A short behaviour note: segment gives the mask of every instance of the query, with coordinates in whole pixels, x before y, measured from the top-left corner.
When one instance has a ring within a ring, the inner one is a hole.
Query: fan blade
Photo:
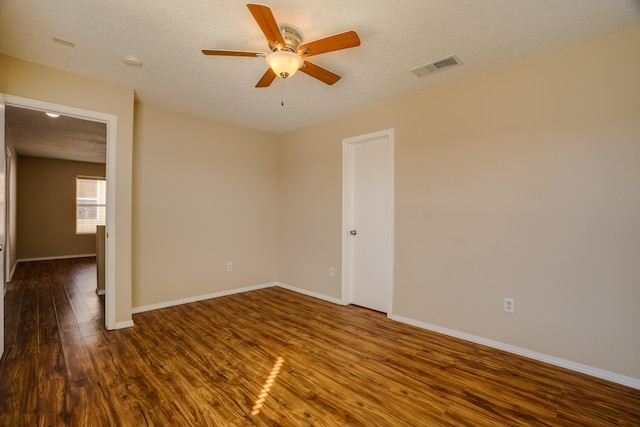
[[[326,69],[304,60],[304,65],[299,70],[329,85],[332,85],[338,81],[342,77]]]
[[[264,75],[262,77],[258,82],[255,87],[257,88],[266,87],[270,86],[271,84],[277,76],[276,76],[275,72],[273,72],[271,68],[268,68]]]
[[[343,33],[331,36],[318,40],[300,45],[297,50],[303,57],[307,57],[320,54],[334,51],[359,46],[360,44],[360,39],[355,31],[348,31]]]
[[[277,41],[281,47],[286,47],[284,39],[276,21],[269,7],[263,5],[253,4],[248,4],[247,6],[264,34],[270,46],[275,46]]]
[[[253,57],[264,56],[264,53],[252,52],[237,51],[229,50],[213,50],[205,49],[201,52],[206,55],[225,56],[248,57]]]

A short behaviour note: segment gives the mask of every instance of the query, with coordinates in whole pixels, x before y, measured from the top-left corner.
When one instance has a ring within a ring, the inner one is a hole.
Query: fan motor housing
[[[297,47],[301,44],[302,40],[301,34],[299,30],[291,26],[287,25],[280,25],[279,28],[285,42],[286,47],[280,47],[280,49],[276,46],[269,46],[271,51],[282,50],[288,50],[293,52],[297,52]]]

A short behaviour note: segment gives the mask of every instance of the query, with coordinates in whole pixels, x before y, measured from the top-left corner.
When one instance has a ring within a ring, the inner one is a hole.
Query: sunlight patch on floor
[[[251,415],[255,416],[259,414],[262,407],[268,395],[270,390],[274,383],[279,373],[284,362],[284,360],[282,357],[278,357],[272,369],[270,374],[265,382],[261,391],[256,400],[252,409]]]

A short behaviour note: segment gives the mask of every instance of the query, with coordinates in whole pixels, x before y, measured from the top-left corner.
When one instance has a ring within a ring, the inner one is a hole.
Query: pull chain
[[[281,106],[284,107],[284,95],[285,79],[282,79],[281,94]]]

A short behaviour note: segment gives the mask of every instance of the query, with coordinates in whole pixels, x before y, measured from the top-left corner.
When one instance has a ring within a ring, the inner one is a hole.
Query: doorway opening
[[[116,150],[116,136],[117,116],[36,100],[4,94],[2,96],[7,107],[14,107],[31,110],[54,113],[92,123],[103,123],[106,127],[106,135],[105,172],[107,184],[106,188],[105,261],[105,325],[107,329],[116,329],[115,310],[116,297],[115,292],[115,229],[116,191],[116,172],[115,168]]]

